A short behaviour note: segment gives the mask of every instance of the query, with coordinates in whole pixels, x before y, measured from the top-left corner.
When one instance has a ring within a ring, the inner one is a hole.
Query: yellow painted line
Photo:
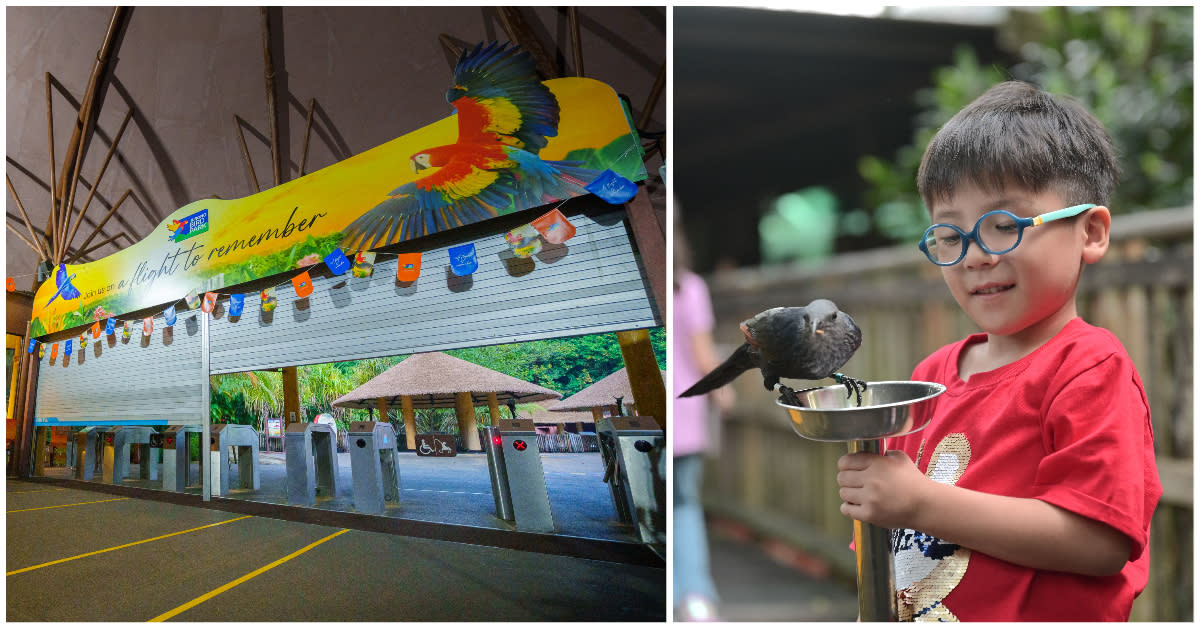
[[[217,526],[252,517],[250,514],[245,516],[239,517],[190,529],[167,534],[143,540],[129,543],[109,548],[57,560],[7,572],[6,575],[9,576],[29,571],[87,557],[137,545],[207,528]]]
[[[131,499],[127,497],[125,498],[117,498],[102,500],[75,503],[52,506],[30,508],[5,511],[11,513],[50,509],[76,506],[81,505],[110,502]]]
[[[171,618],[251,579],[306,552],[327,541],[339,535],[349,531],[349,529],[343,529],[312,543],[263,567],[255,570],[196,598],[178,607],[149,620],[149,622],[161,622]]]

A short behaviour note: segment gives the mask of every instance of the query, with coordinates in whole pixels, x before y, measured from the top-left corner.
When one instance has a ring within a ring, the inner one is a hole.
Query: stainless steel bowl
[[[787,409],[794,431],[800,436],[813,440],[839,442],[876,439],[903,435],[923,429],[929,421],[915,426],[912,413],[916,404],[924,403],[945,392],[946,387],[938,383],[910,381],[886,381],[882,382],[869,382],[862,396],[862,407],[857,406],[856,398],[852,393],[848,399],[844,385],[834,385],[815,389],[798,394],[803,405],[799,407],[785,404],[777,400],[777,404]]]

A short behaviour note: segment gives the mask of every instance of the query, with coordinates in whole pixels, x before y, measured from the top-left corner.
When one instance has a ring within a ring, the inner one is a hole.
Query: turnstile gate
[[[229,447],[237,447],[238,482],[235,488],[258,490],[260,486],[259,455],[259,434],[252,426],[233,424],[211,424],[210,429],[210,464],[212,496],[229,495],[231,487],[229,467]]]
[[[315,505],[317,497],[335,497],[337,490],[336,432],[331,425],[317,423],[292,423],[287,426],[284,434],[287,494],[288,503],[309,506]]]
[[[131,447],[137,445],[140,449],[139,477],[142,479],[155,480],[158,474],[157,461],[151,460],[150,436],[154,433],[153,428],[145,426],[116,426],[104,434],[104,449],[102,467],[102,481],[111,484],[120,484],[129,474]]]
[[[198,445],[202,436],[201,427],[192,425],[175,425],[167,428],[162,434],[162,489],[174,492],[184,492],[187,487],[200,481],[199,474],[193,482],[189,452],[189,442],[193,437]],[[199,455],[200,473],[207,467],[206,456]]]
[[[665,476],[664,461],[665,440],[663,432],[653,418],[644,416],[618,416],[599,419],[596,424],[605,466],[604,480],[609,484],[615,508],[621,521],[635,526],[644,543],[657,544],[665,542]]]
[[[355,509],[362,513],[383,514],[386,501],[399,502],[400,481],[398,466],[397,438],[393,427],[387,422],[350,422],[347,438],[350,455]]]
[[[498,484],[507,487],[508,496],[511,500],[512,516],[518,530],[536,532],[554,532],[554,525],[534,423],[530,420],[507,420],[501,419],[494,434],[490,434],[484,451],[495,446],[493,435],[499,435],[498,457],[494,448],[489,454],[489,470],[493,476],[494,496],[504,494]],[[498,509],[502,510],[498,499]],[[498,468],[502,461],[503,469]]]

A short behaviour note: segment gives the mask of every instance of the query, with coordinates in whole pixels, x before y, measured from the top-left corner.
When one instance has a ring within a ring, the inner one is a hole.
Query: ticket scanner
[[[386,502],[399,503],[400,480],[397,463],[398,455],[396,434],[391,424],[386,422],[350,422],[347,438],[350,455],[353,487],[354,506],[357,511],[370,514],[383,514]]]
[[[336,496],[337,484],[336,432],[332,425],[317,423],[297,423],[288,424],[284,434],[286,470],[287,498],[289,504],[310,506],[315,505],[317,497],[327,498]]]

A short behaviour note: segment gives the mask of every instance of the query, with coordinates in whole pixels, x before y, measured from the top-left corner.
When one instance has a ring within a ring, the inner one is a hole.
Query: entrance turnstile
[[[194,438],[198,444],[202,436],[201,427],[193,425],[178,425],[169,427],[162,433],[162,489],[174,492],[184,492],[188,486],[199,483],[200,478],[198,474],[194,482],[191,476],[191,466],[189,456],[189,442]],[[205,456],[201,455],[199,460],[201,472],[208,466],[205,460]]]
[[[481,443],[484,449],[487,459],[492,493],[495,505],[495,514],[498,518],[508,521],[514,520],[512,499],[509,488],[503,453],[503,442],[497,426],[480,426],[478,430]]]
[[[372,514],[383,514],[386,501],[399,502],[400,480],[398,466],[397,438],[393,427],[387,422],[350,422],[347,438],[347,442],[350,453],[354,501],[356,511]]]
[[[228,495],[231,487],[229,467],[229,447],[237,447],[238,483],[234,488],[258,490],[260,485],[258,433],[252,426],[233,424],[211,424],[210,429],[210,467],[212,492],[213,496]]]
[[[104,450],[102,468],[102,481],[111,484],[121,484],[129,475],[131,447],[136,444],[140,449],[139,477],[143,479],[157,480],[157,461],[151,461],[150,448],[150,437],[154,432],[153,428],[145,426],[119,426],[111,429],[104,435]]]
[[[655,544],[665,540],[665,476],[663,467],[665,443],[664,434],[652,417],[640,416],[618,416],[599,419],[596,424],[605,465],[604,479],[610,486],[615,508],[621,521],[635,525],[643,542]]]
[[[76,458],[75,463],[74,478],[87,481],[93,480],[96,469],[101,468],[104,456],[104,442],[101,435],[107,432],[108,428],[103,426],[87,426],[74,434],[76,444],[75,451]]]
[[[503,473],[490,469],[496,480],[506,483],[511,501],[513,518],[518,530],[536,532],[554,532],[554,524],[534,425],[532,420],[507,420],[501,419],[497,431],[500,437],[500,457],[503,461]],[[489,455],[489,466],[494,460]]]
[[[287,426],[284,435],[286,470],[287,498],[289,504],[314,505],[317,497],[335,497],[337,489],[336,431],[329,424],[309,423],[292,423]]]

